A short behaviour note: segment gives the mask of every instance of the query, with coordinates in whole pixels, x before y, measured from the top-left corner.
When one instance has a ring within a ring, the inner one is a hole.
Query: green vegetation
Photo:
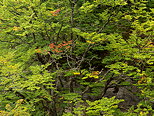
[[[154,112],[154,32],[153,34],[154,26],[153,16],[154,12],[154,2],[151,0],[0,0],[0,115],[3,116],[153,116]]]

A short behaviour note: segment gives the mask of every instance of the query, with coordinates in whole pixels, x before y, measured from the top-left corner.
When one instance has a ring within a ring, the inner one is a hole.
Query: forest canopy
[[[0,115],[3,116],[152,116],[154,113],[154,28],[154,1],[150,0],[0,0]]]

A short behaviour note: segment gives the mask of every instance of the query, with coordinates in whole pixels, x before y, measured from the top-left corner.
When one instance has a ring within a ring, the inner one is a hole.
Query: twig
[[[98,82],[102,81],[105,77],[111,70],[110,68],[103,76],[99,81],[98,79]],[[101,73],[103,70],[103,69],[99,72]]]
[[[103,29],[104,31],[104,29],[109,22],[111,18],[112,15],[110,15],[108,19],[105,24],[104,24],[102,28],[99,29],[98,33],[100,33]]]
[[[89,49],[92,47],[90,43],[87,48],[83,54],[81,60],[80,60],[78,65],[77,68],[78,70],[80,66],[84,60],[84,58]]]
[[[66,53],[67,61],[68,66],[72,69],[72,67],[69,62],[68,55]]]

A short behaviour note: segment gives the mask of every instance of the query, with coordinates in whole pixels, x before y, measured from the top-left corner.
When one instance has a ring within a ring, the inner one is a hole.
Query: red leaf
[[[55,47],[54,43],[50,43],[52,44],[49,44],[49,46],[51,49]]]

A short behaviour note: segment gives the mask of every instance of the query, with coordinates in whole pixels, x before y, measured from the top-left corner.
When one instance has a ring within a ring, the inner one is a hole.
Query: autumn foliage
[[[51,11],[49,12],[53,15],[51,16],[57,16],[61,10],[60,9],[56,9],[58,10]]]

